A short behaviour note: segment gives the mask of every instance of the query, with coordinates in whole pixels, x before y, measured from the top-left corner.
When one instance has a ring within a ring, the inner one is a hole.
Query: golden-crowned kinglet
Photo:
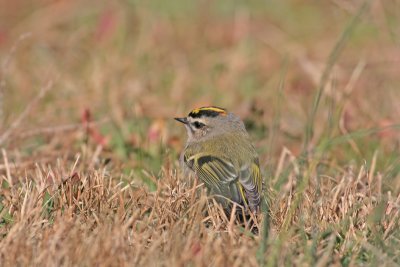
[[[181,155],[181,163],[185,169],[193,173],[204,183],[208,190],[223,207],[226,212],[231,212],[233,201],[243,207],[246,215],[249,211],[257,212],[260,208],[262,189],[262,180],[257,153],[251,142],[248,134],[243,123],[239,117],[219,107],[210,106],[195,109],[190,112],[186,118],[174,118],[185,125],[188,136],[187,142],[184,150]]]

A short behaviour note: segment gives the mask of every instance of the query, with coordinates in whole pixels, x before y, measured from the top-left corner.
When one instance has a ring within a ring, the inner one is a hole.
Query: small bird
[[[250,138],[241,119],[236,115],[226,111],[226,109],[213,106],[208,106],[195,109],[190,112],[187,117],[179,118],[174,119],[183,123],[187,131],[188,137],[186,145],[180,157],[184,169],[195,174],[205,185],[211,195],[213,195],[217,202],[221,204],[227,214],[231,214],[233,202],[238,204],[244,208],[244,215],[248,215],[249,211],[256,214],[260,209],[262,189],[262,179],[257,152],[251,143]],[[240,212],[241,208],[236,211]]]

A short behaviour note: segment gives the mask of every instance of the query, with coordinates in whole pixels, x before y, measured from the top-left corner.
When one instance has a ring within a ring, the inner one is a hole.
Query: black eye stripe
[[[197,129],[201,128],[205,126],[205,124],[198,121],[195,121],[191,124]]]

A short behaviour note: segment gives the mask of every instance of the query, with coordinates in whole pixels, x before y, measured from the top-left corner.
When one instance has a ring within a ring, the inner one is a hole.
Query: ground
[[[395,266],[400,264],[399,240],[400,186],[399,121],[400,1],[206,1],[133,1],[2,1],[0,5],[0,261],[2,266],[254,266],[359,266]],[[269,211],[256,218],[259,234],[227,217],[204,191],[203,186],[180,172],[179,155],[185,143],[185,130],[172,118],[185,115],[193,108],[211,104],[224,107],[242,117],[259,153]]]

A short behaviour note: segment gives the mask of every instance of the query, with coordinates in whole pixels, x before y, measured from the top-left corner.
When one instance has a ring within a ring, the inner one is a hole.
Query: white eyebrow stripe
[[[206,120],[202,118],[194,118],[188,117],[189,124],[193,124],[195,122],[199,122],[206,125]]]

